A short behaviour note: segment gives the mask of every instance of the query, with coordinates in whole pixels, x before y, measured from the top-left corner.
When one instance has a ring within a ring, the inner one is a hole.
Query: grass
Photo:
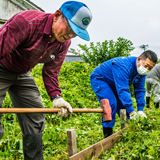
[[[103,139],[103,136],[101,122],[101,113],[73,113],[69,119],[65,120],[59,118],[54,114],[46,114],[46,125],[43,134],[43,151],[45,160],[68,160],[67,135],[67,129],[76,129],[77,149],[77,153],[96,143]],[[104,160],[115,160],[113,159],[122,160],[148,160],[152,159],[156,160],[160,159],[160,130],[159,132],[160,124],[160,109],[155,110],[153,103],[153,95],[151,98],[151,109],[145,108],[145,112],[149,118],[136,122],[128,121],[129,125],[128,129],[124,133],[122,137],[115,144],[113,149],[110,149],[105,152],[104,153],[101,159]],[[99,106],[98,101],[91,88],[89,81],[89,75],[93,69],[86,64],[72,63],[65,63],[62,67],[61,72],[59,77],[60,85],[64,99],[70,103],[73,108],[98,108]],[[22,134],[15,114],[3,114],[3,125],[5,132],[4,136],[0,141],[0,160],[19,160],[23,159]],[[32,71],[32,75],[33,75],[40,90],[42,96],[43,102],[45,106],[51,108],[52,104],[45,90],[44,86],[42,82],[41,73],[41,66],[39,65]],[[9,97],[7,95],[4,101],[3,106],[7,108],[13,107]],[[120,120],[118,116],[116,116],[116,123],[114,129],[114,133],[120,131]],[[134,107],[136,106],[135,99],[133,98]]]

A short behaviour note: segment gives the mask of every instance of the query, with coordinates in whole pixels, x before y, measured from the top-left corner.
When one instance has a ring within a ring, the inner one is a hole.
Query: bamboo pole
[[[57,113],[59,109],[60,108],[0,108],[0,113]],[[83,108],[81,109],[72,109],[73,113],[102,113],[103,111],[103,109],[93,109]]]

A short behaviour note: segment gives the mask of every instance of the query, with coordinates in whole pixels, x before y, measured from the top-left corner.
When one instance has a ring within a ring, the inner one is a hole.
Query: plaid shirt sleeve
[[[29,31],[29,25],[28,23],[23,16],[17,14],[14,16],[3,25],[0,29],[0,59],[1,59],[8,55],[18,46],[25,40],[28,35]]]
[[[44,84],[45,84],[45,87],[48,93],[51,99],[54,95],[57,95],[55,94],[61,95],[61,90],[59,86],[58,76],[60,71],[60,69],[63,63],[67,53],[69,47],[71,43],[70,39],[69,41],[65,42],[64,46],[63,44],[63,49],[58,53],[55,55],[55,59],[49,63],[45,64],[44,64],[42,72]]]

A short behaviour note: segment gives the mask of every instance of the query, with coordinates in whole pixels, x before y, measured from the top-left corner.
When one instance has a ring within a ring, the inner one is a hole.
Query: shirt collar
[[[45,27],[43,31],[44,34],[50,34],[51,36],[52,32],[52,26],[54,14],[50,14],[48,17]]]

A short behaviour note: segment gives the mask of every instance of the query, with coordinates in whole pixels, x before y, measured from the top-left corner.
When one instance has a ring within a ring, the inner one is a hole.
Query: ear
[[[61,18],[62,13],[61,10],[57,10],[54,14],[54,16],[53,21],[56,22],[57,21],[60,16]]]
[[[141,57],[138,57],[136,62],[136,66],[139,67],[140,65],[140,63],[139,63],[141,59]]]
[[[141,59],[141,57],[138,57],[137,59],[138,63]]]

